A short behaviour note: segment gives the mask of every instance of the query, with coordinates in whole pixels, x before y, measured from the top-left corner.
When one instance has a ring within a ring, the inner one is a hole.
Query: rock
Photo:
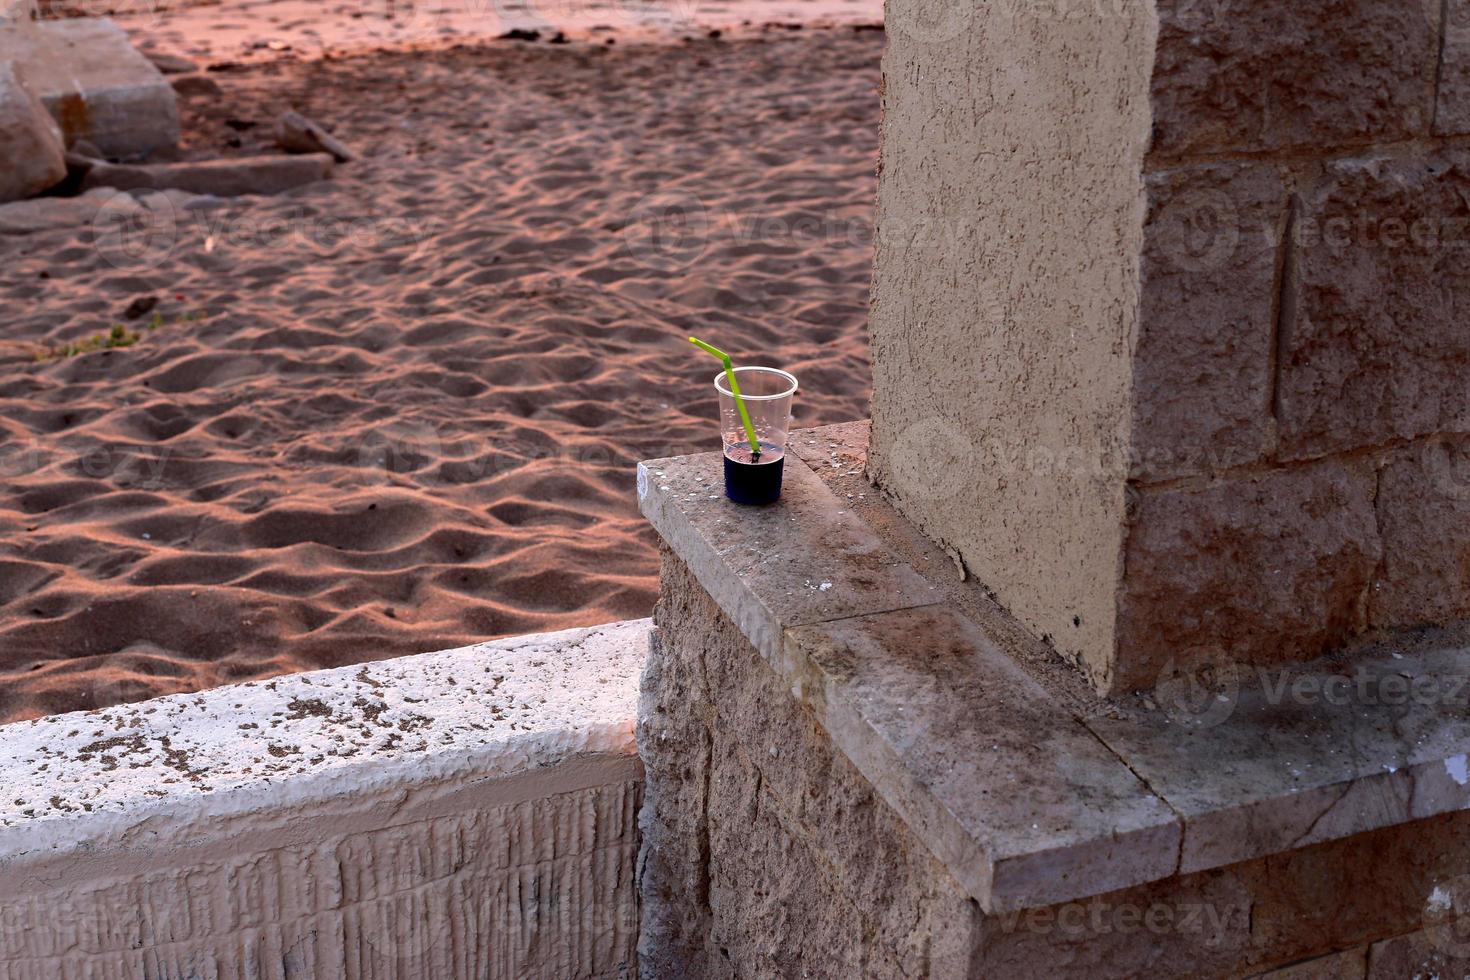
[[[150,313],[157,307],[159,300],[157,296],[149,295],[135,298],[126,308],[123,315],[128,320],[136,320]]]
[[[275,125],[275,138],[278,146],[290,153],[330,153],[338,162],[345,163],[356,159],[355,153],[313,121],[294,111],[287,111],[280,116]]]
[[[121,212],[134,210],[138,205],[130,196],[104,192],[71,198],[40,198],[0,205],[0,234],[24,234],[60,228],[76,227],[92,223],[103,206],[115,198],[122,197],[121,201],[112,206]]]
[[[225,204],[224,198],[207,194],[197,194],[174,188],[160,191],[148,190],[132,192],[134,197],[145,207],[153,212],[168,206],[176,212],[209,210]]]
[[[68,175],[61,132],[39,100],[21,80],[12,64],[0,62],[0,202],[19,200],[35,196],[60,182]]]
[[[534,42],[540,40],[540,31],[533,29],[514,28],[505,32],[498,36],[498,40],[505,40],[529,42]]]
[[[102,151],[93,143],[85,139],[76,139],[71,144],[69,153],[81,157],[88,158],[94,161],[106,159]]]
[[[193,74],[174,76],[170,81],[175,92],[186,97],[199,96],[213,97],[221,95],[223,91],[222,87],[211,77],[204,74],[197,73]]]
[[[181,74],[189,74],[198,71],[198,66],[194,62],[180,56],[164,52],[156,52],[148,51],[143,54],[161,72],[168,75]]]
[[[174,189],[219,197],[274,194],[330,177],[334,162],[331,155],[325,153],[286,157],[262,156],[209,161],[146,165],[123,165],[97,162],[84,180],[84,188],[112,187],[123,190],[163,190]]]
[[[42,21],[26,32],[0,31],[0,63],[14,61],[17,71],[62,128],[67,142],[84,137],[113,158],[140,157],[176,143],[181,133],[176,94],[162,73],[132,45],[126,32],[105,16]]]

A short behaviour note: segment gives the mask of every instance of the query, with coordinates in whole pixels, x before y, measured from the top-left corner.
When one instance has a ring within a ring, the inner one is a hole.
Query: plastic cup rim
[[[744,372],[760,372],[779,375],[786,379],[790,386],[789,390],[773,394],[761,395],[746,394],[743,390],[740,397],[745,402],[762,401],[770,401],[793,396],[798,388],[798,381],[795,376],[783,370],[769,367],[757,366],[745,366],[735,368],[734,372],[738,375]],[[714,382],[717,393],[733,398],[733,393],[722,385],[725,380],[725,374],[723,369],[715,375]]]

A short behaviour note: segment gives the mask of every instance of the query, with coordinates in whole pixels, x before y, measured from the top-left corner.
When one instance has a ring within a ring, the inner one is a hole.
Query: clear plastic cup
[[[747,411],[761,449],[758,457],[752,450],[733,395],[723,371],[716,375],[715,384],[720,403],[726,494],[735,503],[760,505],[772,503],[779,499],[794,395],[798,386],[796,377],[784,371],[765,367],[738,367],[735,373]]]

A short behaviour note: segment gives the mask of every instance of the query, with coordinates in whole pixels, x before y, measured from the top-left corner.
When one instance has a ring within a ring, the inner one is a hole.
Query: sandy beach
[[[363,155],[327,181],[274,197],[233,199],[193,211],[154,206],[142,234],[120,242],[99,226],[2,236],[0,382],[0,722],[250,679],[457,646],[489,638],[648,615],[656,596],[656,550],[633,497],[636,460],[716,448],[713,364],[682,339],[696,332],[752,362],[782,366],[799,375],[798,426],[865,417],[869,385],[866,328],[882,32],[847,26],[654,41],[593,37],[557,44],[486,40],[422,51],[222,61],[210,73],[222,92],[183,99],[186,158],[271,152],[271,121],[288,108],[315,118]],[[131,348],[57,357],[58,349],[123,323],[141,337]],[[202,60],[165,18],[143,40]]]

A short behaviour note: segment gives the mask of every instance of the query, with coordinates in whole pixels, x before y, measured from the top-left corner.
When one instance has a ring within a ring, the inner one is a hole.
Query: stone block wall
[[[1190,659],[1265,664],[1308,659],[1366,632],[1470,617],[1470,123],[1470,1],[1335,0],[1322,4],[1164,0],[1151,4],[1006,4],[975,10],[965,32],[905,31],[923,2],[894,0],[885,75],[885,126],[874,303],[873,473],[903,512],[948,547],[1027,625],[1084,668],[1099,689],[1111,693],[1151,686],[1164,670]],[[1089,82],[1070,103],[1025,96],[1012,80],[1058,77]],[[942,249],[902,231],[914,215],[943,216],[958,231]],[[1124,175],[1131,187],[1100,194],[1099,169]],[[1124,25],[1127,40],[1090,50],[1082,37],[1108,38]],[[933,99],[937,90],[983,93],[972,101]],[[1102,114],[1113,124],[1103,139],[1088,120]],[[1069,230],[1086,253],[1054,237]],[[926,156],[951,167],[915,167]],[[1104,242],[1095,228],[1121,229]]]
[[[972,900],[843,754],[678,558],[666,550],[654,647],[644,675],[638,737],[648,783],[642,815],[640,971],[651,980],[788,977],[1087,978],[1268,976],[1287,978],[1457,976],[1470,968],[1470,945],[1461,917],[1470,906],[1470,812],[1458,812],[1063,904],[989,915]]]

